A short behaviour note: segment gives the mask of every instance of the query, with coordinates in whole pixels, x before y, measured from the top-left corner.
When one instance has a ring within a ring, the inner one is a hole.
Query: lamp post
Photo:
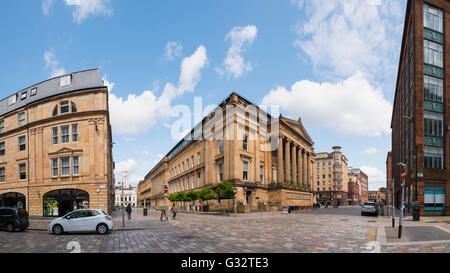
[[[403,214],[403,206],[404,192],[406,180],[406,169],[407,165],[401,162],[397,163],[397,165],[398,166],[400,166],[405,172],[405,178],[402,178],[401,181],[402,182],[401,185],[402,186],[401,191],[402,195],[401,196],[400,204],[400,208],[399,225],[398,238],[401,238],[402,234],[402,230]]]

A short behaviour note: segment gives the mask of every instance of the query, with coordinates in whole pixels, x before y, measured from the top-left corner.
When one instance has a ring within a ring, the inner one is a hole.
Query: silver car
[[[361,205],[361,216],[367,215],[368,214],[377,215],[378,211],[376,204],[373,202],[366,202]]]
[[[106,213],[105,211],[97,209],[80,209],[67,214],[67,215],[55,219],[49,224],[48,231],[56,235],[62,234],[66,232],[96,232],[100,234],[105,234],[109,231],[113,229],[113,224],[111,216]]]

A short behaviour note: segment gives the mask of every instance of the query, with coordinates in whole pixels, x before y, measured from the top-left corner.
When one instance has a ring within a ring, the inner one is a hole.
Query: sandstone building
[[[112,140],[108,104],[108,91],[101,78],[98,70],[88,70],[65,75],[47,80],[19,91],[0,101],[0,206],[20,207],[26,209],[31,216],[60,216],[75,209],[85,207],[95,208],[112,211],[114,178],[113,173]]]
[[[332,153],[323,152],[319,153],[315,156],[316,166],[315,164],[316,172],[316,182],[314,186],[319,195],[328,196],[332,200],[337,201],[339,205],[349,205],[348,198],[348,161],[346,156],[342,154],[341,147],[335,146]]]
[[[301,120],[292,120],[282,116],[272,117],[238,94],[233,93],[219,105],[217,109],[205,118],[158,163],[145,177],[138,185],[138,201],[140,205],[149,206],[166,206],[170,204],[164,193],[164,185],[168,185],[169,194],[178,192],[197,191],[203,188],[210,188],[215,189],[220,182],[224,181],[233,182],[238,189],[237,199],[238,210],[246,212],[263,209],[269,210],[271,206],[277,208],[286,205],[305,207],[311,207],[314,197],[312,184],[314,175],[314,143],[303,126]],[[225,202],[219,204],[213,200],[208,202],[212,209],[230,205]]]
[[[450,144],[450,50],[450,2],[446,0],[409,0],[407,5],[398,71],[391,125],[392,131],[392,155],[391,164],[387,164],[388,172],[395,181],[395,201],[397,209],[401,203],[400,173],[401,169],[399,163],[406,164],[407,174],[405,196],[403,201],[410,205],[416,201],[416,195],[421,209],[421,215],[450,215]]]

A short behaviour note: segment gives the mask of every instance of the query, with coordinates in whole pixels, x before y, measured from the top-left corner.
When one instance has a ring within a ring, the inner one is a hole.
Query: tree
[[[189,201],[194,202],[199,199],[199,194],[195,191],[191,191],[186,194],[186,198],[187,200],[185,201]]]
[[[212,189],[208,188],[204,188],[200,190],[199,195],[200,200],[206,201],[210,200],[214,198],[214,191]]]
[[[234,192],[233,190],[234,184],[226,181],[223,182],[218,184],[217,191],[221,199],[232,199],[234,196]]]
[[[168,199],[169,201],[173,202],[177,202],[177,194],[169,194]]]

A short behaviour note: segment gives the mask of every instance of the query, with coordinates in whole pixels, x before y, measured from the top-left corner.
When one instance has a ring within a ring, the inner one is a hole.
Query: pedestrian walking
[[[131,216],[132,210],[131,204],[128,204],[126,208],[126,211],[128,216],[128,220],[131,220]]]
[[[314,201],[313,206],[313,210],[316,210],[317,206],[317,201]]]
[[[173,204],[172,208],[171,209],[172,215],[172,219],[175,220],[176,219],[176,215],[177,211],[176,208],[176,204]]]

